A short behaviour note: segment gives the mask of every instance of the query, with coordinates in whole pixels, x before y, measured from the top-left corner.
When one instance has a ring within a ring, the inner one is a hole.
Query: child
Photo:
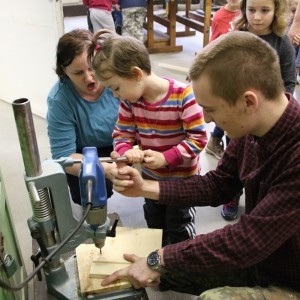
[[[122,10],[123,23],[122,26],[122,35],[126,36],[132,36],[136,38],[142,42],[144,41],[144,32],[143,25],[145,20],[146,14],[146,7],[147,3],[146,0],[119,0],[119,4]]]
[[[211,35],[210,42],[214,40],[221,35],[228,32],[232,30],[232,21],[237,17],[240,12],[240,4],[241,0],[227,0],[227,4],[220,8],[214,15],[212,19],[211,30]],[[219,159],[221,158],[224,152],[224,145],[222,139],[224,135],[224,131],[219,127],[215,127],[206,146],[205,151],[210,154]]]
[[[293,94],[294,92],[296,82],[295,69],[295,51],[291,43],[285,34],[289,20],[287,13],[286,1],[276,0],[242,0],[241,7],[241,15],[235,22],[235,28],[238,30],[248,31],[257,35],[266,41],[277,51],[280,61],[281,73],[284,83],[285,91]]]
[[[185,178],[199,173],[199,154],[205,146],[207,138],[202,110],[196,101],[191,87],[171,79],[159,77],[152,72],[149,54],[144,44],[134,38],[119,36],[107,30],[102,30],[94,35],[94,45],[91,45],[89,52],[94,56],[92,60],[92,67],[95,71],[98,78],[103,85],[112,89],[114,95],[121,100],[118,119],[113,134],[115,151],[120,155],[125,155],[131,163],[142,163],[142,173],[144,178],[159,180]],[[163,245],[194,238],[195,234],[194,220],[195,216],[195,208],[186,206],[158,205],[152,200],[146,198],[144,206],[145,219],[149,228],[158,228],[163,229]],[[136,142],[139,148],[133,148]]]
[[[113,8],[119,10],[118,0],[83,0],[83,5],[87,6],[89,10],[89,17],[92,25],[93,31],[93,32],[97,32],[99,30],[104,28],[108,29],[115,30],[115,26],[113,17],[111,12]]]
[[[211,30],[212,30],[210,42],[211,42],[221,35],[227,33],[233,29],[232,22],[237,17],[240,12],[240,4],[241,0],[227,0],[227,4],[220,8],[213,16]],[[224,131],[216,125],[213,131],[205,148],[206,153],[210,154],[214,156],[218,159],[220,159],[224,152],[224,145],[223,141]],[[221,213],[222,217],[226,220],[231,221],[237,218],[238,212],[238,206],[240,195],[239,193],[234,200],[223,206]],[[230,140],[226,137],[227,142]]]
[[[290,18],[289,29],[294,19],[294,17],[298,3],[298,0],[288,0],[288,6],[290,14]],[[299,84],[300,82],[299,69],[300,71],[300,60],[299,43],[295,48],[296,58],[295,65],[296,63],[296,68],[297,84]]]
[[[241,0],[227,0],[227,3],[218,10],[213,16],[211,26],[211,35],[210,42],[217,38],[219,36],[232,30],[232,21],[237,17],[240,12],[240,4]]]

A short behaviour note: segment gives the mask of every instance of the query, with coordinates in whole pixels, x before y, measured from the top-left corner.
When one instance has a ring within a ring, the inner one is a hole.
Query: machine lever
[[[33,256],[32,254],[30,258],[33,262],[36,269],[39,264],[39,260],[41,257],[41,252],[42,251],[38,250],[37,251]],[[42,274],[40,269],[37,273],[38,280],[41,281],[42,281]]]
[[[110,230],[107,230],[106,236],[113,237],[117,236],[116,235],[116,229],[119,219],[120,218],[116,218]]]
[[[36,240],[44,257],[48,256],[49,253],[45,244],[42,238],[42,236],[39,228],[37,227],[36,227],[31,230],[31,234],[32,238]]]
[[[53,160],[64,167],[74,166],[72,165],[75,164],[82,163],[82,159],[74,159],[71,157],[63,157],[61,158]],[[99,162],[101,163],[105,162],[109,163],[116,162],[128,162],[128,161],[127,157],[123,156],[121,156],[114,159],[110,157],[99,157]]]

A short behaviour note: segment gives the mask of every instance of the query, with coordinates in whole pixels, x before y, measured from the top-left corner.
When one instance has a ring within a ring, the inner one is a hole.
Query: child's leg
[[[221,127],[216,126],[215,127],[212,133],[210,134],[214,137],[218,137],[216,138],[222,139],[224,135],[224,133],[223,129],[219,128]]]
[[[205,148],[206,153],[210,154],[214,156],[218,159],[219,159],[223,156],[224,150],[224,145],[222,139],[224,135],[224,131],[220,128],[216,126],[215,127]]]
[[[143,206],[144,211],[144,215],[148,228],[159,229],[163,229],[162,246],[164,246],[169,243],[168,242],[168,238],[166,234],[165,216],[166,214],[166,206],[164,205],[157,204],[157,202],[153,200],[145,198],[145,203]]]
[[[122,35],[127,36],[131,36],[136,38],[142,42],[144,41],[144,32],[143,25],[146,15],[146,9],[142,7],[137,7],[139,8],[129,8],[123,9],[123,20]]]
[[[195,219],[196,211],[195,207],[182,207],[167,205],[166,208],[166,216],[165,223],[167,235],[170,243],[172,244],[189,239],[193,239],[196,235],[195,224]]]

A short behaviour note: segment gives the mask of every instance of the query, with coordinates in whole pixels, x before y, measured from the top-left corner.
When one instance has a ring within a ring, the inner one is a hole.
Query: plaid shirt
[[[261,138],[251,135],[238,139],[232,139],[216,169],[203,176],[194,176],[190,179],[160,182],[160,204],[181,204],[195,206],[218,206],[230,201],[244,186],[246,203],[245,213],[236,224],[226,226],[207,234],[198,235],[195,239],[164,247],[164,260],[166,267],[170,270],[179,270],[202,273],[209,272],[228,272],[255,266],[275,282],[296,288],[300,290],[300,107],[298,103],[292,96],[287,94],[290,101],[284,113],[270,131]]]

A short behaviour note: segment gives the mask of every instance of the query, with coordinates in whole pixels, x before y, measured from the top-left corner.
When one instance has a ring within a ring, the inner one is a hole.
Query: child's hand
[[[163,154],[159,152],[155,151],[149,149],[144,151],[144,161],[143,165],[148,168],[151,169],[156,169],[161,168],[167,166],[167,163]]]
[[[141,150],[137,148],[133,148],[125,152],[124,155],[125,156],[127,157],[129,163],[133,164],[142,163],[144,159],[144,152]]]

